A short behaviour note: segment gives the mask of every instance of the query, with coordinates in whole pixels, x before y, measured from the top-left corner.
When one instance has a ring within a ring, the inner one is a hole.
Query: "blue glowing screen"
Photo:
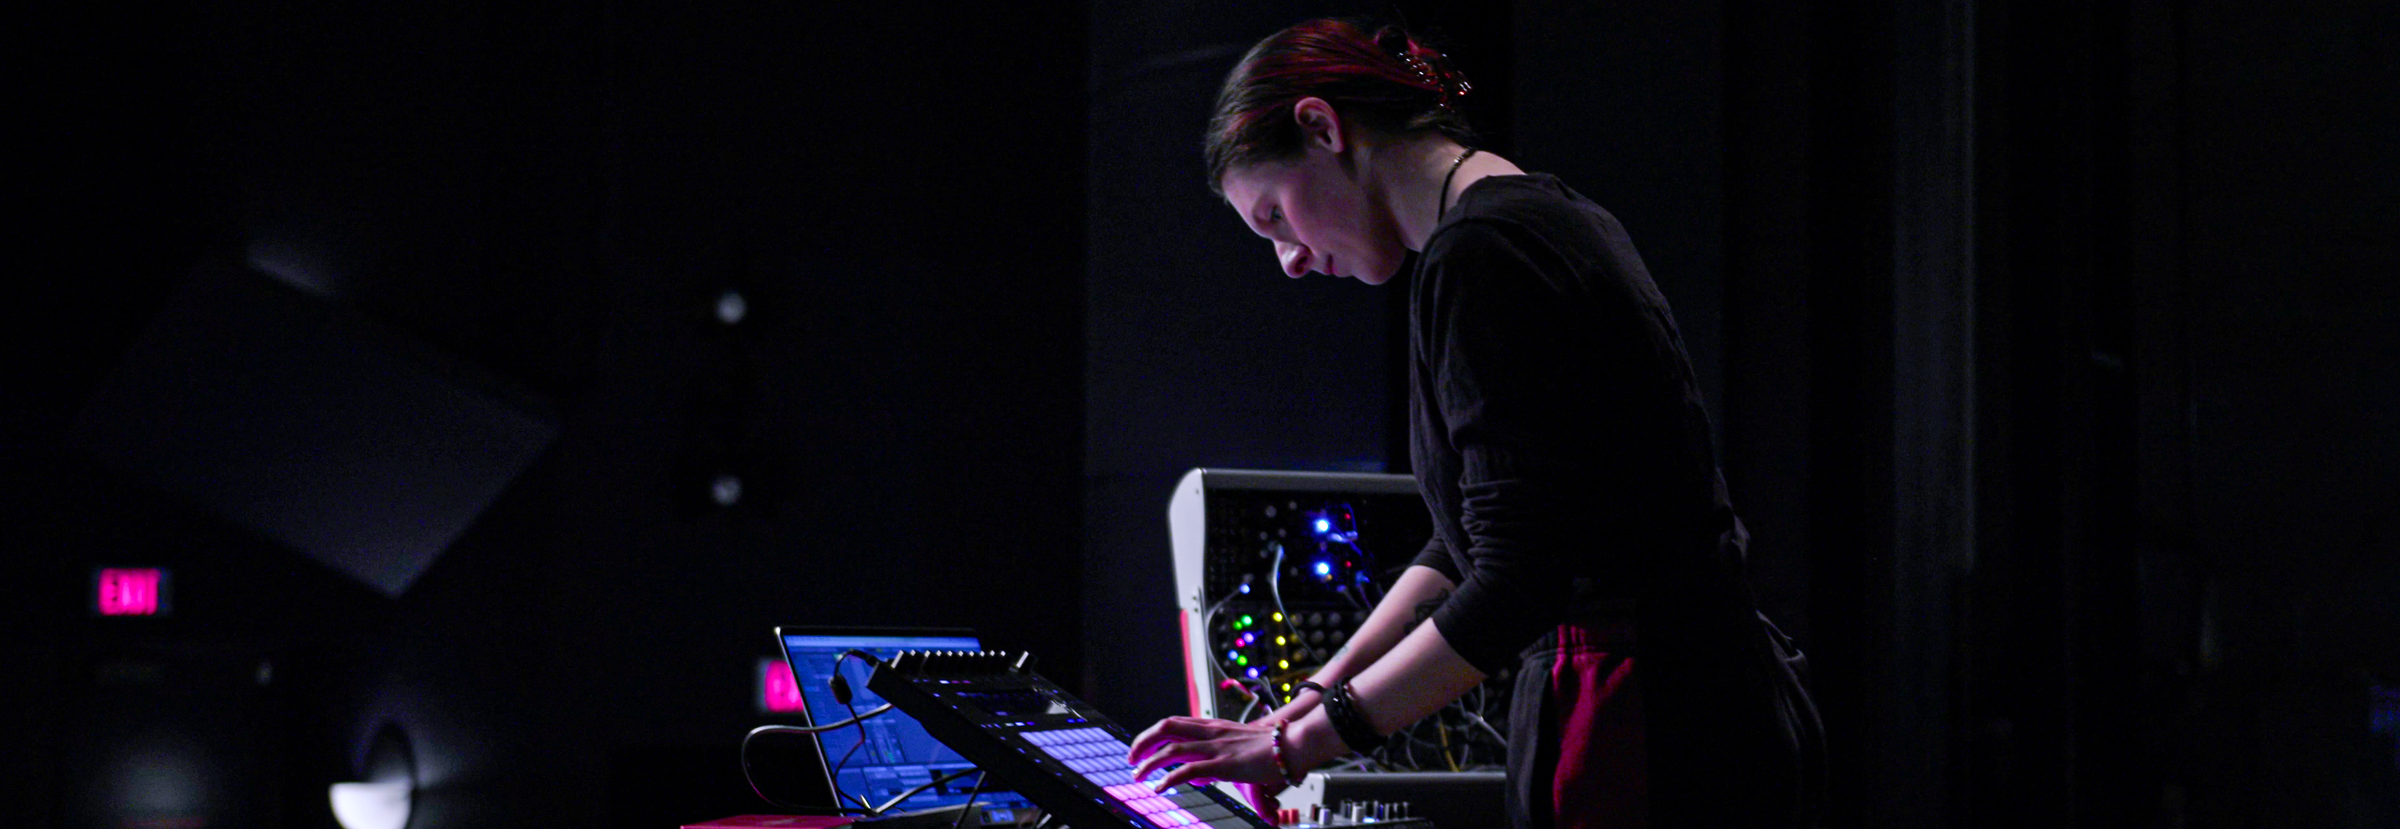
[[[862,723],[866,742],[861,743],[861,727],[849,727],[817,735],[839,797],[855,798],[842,804],[856,809],[859,799],[877,808],[900,793],[942,775],[974,766],[930,736],[920,723],[896,709]],[[883,705],[884,701],[866,688],[870,666],[858,658],[841,660],[840,670],[853,693],[848,708],[836,700],[830,686],[838,656],[855,648],[885,659],[905,650],[979,650],[978,639],[960,636],[830,635],[786,634],[782,638],[811,723],[832,723]],[[894,809],[912,811],[966,803],[979,775],[971,775],[913,796]],[[974,797],[977,804],[998,809],[1031,808],[1030,802],[1011,792],[988,787]]]

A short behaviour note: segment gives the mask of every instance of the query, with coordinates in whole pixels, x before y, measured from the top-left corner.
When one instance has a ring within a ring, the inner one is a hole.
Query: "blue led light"
[[[1260,669],[1254,667],[1247,670],[1247,676],[1250,678],[1258,678],[1261,674]]]
[[[1319,576],[1324,577],[1330,576],[1332,569],[1330,563],[1321,561],[1315,565],[1315,571]]]
[[[1329,533],[1332,528],[1332,524],[1329,519],[1324,518],[1320,518],[1315,521],[1314,527],[1316,532],[1320,534]]]
[[[1234,651],[1229,651],[1227,659],[1230,660],[1239,660],[1241,657],[1241,653]]]
[[[1251,590],[1251,586],[1246,583],[1239,586],[1238,591],[1243,594],[1248,594]]]

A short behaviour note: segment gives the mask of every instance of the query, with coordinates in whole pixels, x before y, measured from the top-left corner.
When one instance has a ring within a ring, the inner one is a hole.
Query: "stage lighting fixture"
[[[408,740],[396,725],[387,724],[379,730],[370,747],[367,762],[367,781],[333,783],[329,788],[330,805],[337,821],[344,829],[405,829],[410,821],[417,782],[416,764]]]
[[[720,506],[730,507],[739,501],[743,493],[743,484],[739,477],[731,474],[720,474],[711,483],[711,499]]]
[[[409,823],[413,786],[404,782],[387,783],[345,782],[332,784],[330,788],[331,805],[337,821],[345,829],[403,829]]]
[[[716,317],[723,323],[730,326],[740,323],[747,315],[747,305],[745,297],[739,291],[727,290],[718,298],[715,308]]]

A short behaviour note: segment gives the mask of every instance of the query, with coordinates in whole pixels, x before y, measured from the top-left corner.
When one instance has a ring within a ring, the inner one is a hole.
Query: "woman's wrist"
[[[1305,680],[1294,685],[1282,706],[1256,721],[1262,723],[1271,723],[1275,721],[1295,721],[1320,707],[1322,700],[1322,686],[1318,686],[1315,692],[1302,686],[1312,683]]]
[[[1290,700],[1297,701],[1302,693],[1313,692],[1321,696],[1327,692],[1327,685],[1312,679],[1307,679],[1295,683],[1290,695]]]
[[[1289,766],[1295,779],[1339,756],[1347,750],[1332,730],[1321,708],[1288,722],[1284,728],[1283,750],[1285,763]]]

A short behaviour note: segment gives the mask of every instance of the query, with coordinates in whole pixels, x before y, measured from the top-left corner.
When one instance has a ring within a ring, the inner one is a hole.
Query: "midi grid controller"
[[[931,735],[1073,829],[1269,829],[1274,827],[1218,790],[1180,785],[1158,792],[1134,778],[1134,768],[1126,762],[1131,735],[1113,721],[1031,670],[1030,654],[1003,652],[941,652],[911,651],[878,665],[869,676],[868,688],[922,724]]]

